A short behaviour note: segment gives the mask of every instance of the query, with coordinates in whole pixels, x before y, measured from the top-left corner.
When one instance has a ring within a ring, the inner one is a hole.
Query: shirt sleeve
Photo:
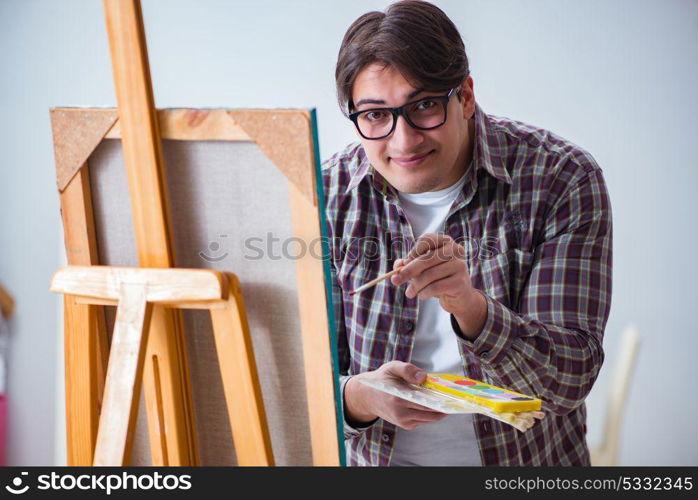
[[[542,399],[546,410],[563,416],[581,405],[591,389],[603,362],[602,338],[610,310],[612,277],[612,222],[610,202],[601,171],[597,167],[555,202],[547,215],[542,243],[535,248],[531,272],[519,296],[517,312],[485,294],[487,304],[487,319],[481,332],[474,342],[465,339],[454,321],[460,344],[479,358],[482,370],[497,384]]]

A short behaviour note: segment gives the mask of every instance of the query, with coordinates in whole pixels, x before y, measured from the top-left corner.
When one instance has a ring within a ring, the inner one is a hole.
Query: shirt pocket
[[[388,289],[393,286],[389,280],[384,280],[360,293],[350,296],[349,293],[388,272],[388,267],[392,268],[393,263],[389,262],[383,262],[379,256],[375,258],[362,254],[358,256],[351,256],[348,252],[339,266],[337,273],[337,280],[339,285],[343,292],[344,299],[357,305],[361,304],[363,307],[368,308],[371,301],[376,300],[384,301],[388,297],[392,297],[392,292]]]
[[[524,288],[527,284],[531,271],[534,258],[534,253],[515,248],[499,253],[491,258],[479,260],[478,270],[478,280],[482,285],[481,289],[491,297],[499,301],[506,306],[516,311],[519,309],[519,299]]]
[[[361,257],[347,253],[344,258],[339,264],[337,272],[337,281],[345,296],[366,282],[365,278],[367,271],[363,265]]]

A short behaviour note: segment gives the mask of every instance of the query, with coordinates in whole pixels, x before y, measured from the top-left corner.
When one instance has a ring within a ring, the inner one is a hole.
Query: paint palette
[[[361,378],[360,383],[386,393],[446,414],[467,414],[478,413],[500,421],[510,425],[522,432],[526,431],[534,426],[536,420],[544,418],[545,414],[540,411],[511,411],[497,412],[489,406],[485,406],[474,400],[464,398],[459,391],[457,396],[445,391],[443,384],[437,384],[438,380],[442,379],[450,383],[454,382],[451,378],[470,380],[460,376],[443,374],[429,374],[432,379],[431,384],[440,385],[440,391],[423,385],[416,385],[397,378],[389,378],[376,380]],[[514,392],[503,390],[509,393],[514,394],[518,397],[527,397]],[[471,381],[481,385],[486,385],[490,388],[496,387],[476,381]],[[532,406],[540,408],[540,404]]]
[[[481,409],[476,405],[468,401],[447,396],[419,385],[411,384],[397,378],[382,380],[360,379],[361,383],[373,388],[440,412],[448,414],[459,414],[478,413]]]
[[[432,390],[469,401],[489,408],[496,413],[536,411],[541,409],[542,401],[539,399],[455,374],[430,373],[422,385]]]

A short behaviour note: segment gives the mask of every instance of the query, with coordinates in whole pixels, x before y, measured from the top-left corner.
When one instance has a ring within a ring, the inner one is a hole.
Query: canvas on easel
[[[277,463],[309,464],[311,455],[306,389],[308,364],[317,374],[312,382],[331,381],[311,390],[336,412],[331,361],[331,345],[322,240],[313,137],[313,113],[301,110],[191,110],[172,109],[159,111],[174,243],[175,267],[212,269],[233,272],[239,277],[245,299]],[[94,219],[94,235],[83,239],[100,254],[92,264],[138,266],[128,188],[120,145],[118,122],[113,111],[101,109],[59,108],[51,110],[56,140],[64,149],[73,140],[77,150],[84,141],[97,144],[85,157],[72,160],[82,166],[69,180],[59,177],[59,187],[65,183],[61,196],[69,262],[88,253],[85,248],[73,246],[69,238],[75,231],[74,220]],[[225,422],[224,400],[218,375],[210,324],[200,311],[184,312],[189,366],[202,464],[232,464],[234,455]],[[278,129],[265,129],[266,136],[296,136],[306,147],[296,146],[307,164],[305,193],[278,168],[260,146],[250,140],[240,123],[247,120],[262,128],[257,122],[281,123]],[[148,463],[147,430],[141,411],[134,448],[134,463]],[[115,118],[106,131],[95,128],[89,132],[103,137],[99,141],[87,136],[79,124],[95,122],[110,112]],[[306,346],[309,353],[325,351],[324,360],[311,353],[313,359],[304,363],[303,345],[314,341],[303,337],[302,332],[314,336],[315,345]],[[337,437],[326,426],[322,443],[337,446]],[[69,155],[57,157],[59,172],[74,171],[61,160]],[[74,213],[69,210],[78,196],[83,199]],[[337,429],[335,414],[330,416],[332,431]],[[112,312],[103,328],[110,330]],[[92,207],[92,214],[85,214],[84,206]]]

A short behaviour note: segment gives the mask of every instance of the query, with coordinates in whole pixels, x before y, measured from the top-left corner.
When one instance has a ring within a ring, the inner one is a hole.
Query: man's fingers
[[[444,414],[442,412],[396,396],[392,396],[394,404],[400,408],[399,410],[400,414],[410,418],[431,418],[431,417]]]
[[[441,419],[447,414],[429,409],[424,410],[411,408],[412,407],[403,407],[398,413],[399,418],[402,420],[412,420],[422,422],[428,422],[437,421]]]
[[[446,279],[462,270],[463,261],[451,260],[440,265],[437,265],[427,269],[411,281],[411,282],[406,291],[408,297],[419,295],[426,287],[440,280]]]
[[[416,294],[420,300],[425,300],[434,297],[439,297],[443,295],[447,295],[454,287],[457,284],[449,278],[445,278],[431,283]]]
[[[444,233],[427,233],[418,238],[413,247],[405,259],[408,263],[419,256],[444,246],[450,243],[457,243],[450,236]],[[461,245],[457,245],[462,248],[463,252],[462,257],[465,257],[465,248]]]
[[[394,285],[399,285],[417,277],[428,269],[435,266],[454,260],[454,259],[461,260],[465,258],[465,249],[454,241],[452,244],[440,247],[417,257],[411,261],[406,262],[400,272],[392,277],[391,280]]]
[[[444,419],[448,414],[438,413],[432,417],[425,419],[420,417],[414,418],[401,418],[397,419],[396,425],[402,428],[407,430],[411,430],[419,426],[432,423],[437,422]]]
[[[426,373],[418,367],[412,364],[399,361],[393,361],[383,365],[384,372],[388,375],[400,378],[410,383],[421,384],[426,378]]]
[[[426,233],[417,239],[414,246],[408,254],[405,260],[409,263],[410,261],[419,256],[442,246],[453,239],[451,237],[442,233]]]
[[[451,259],[452,251],[447,248],[440,248],[419,256],[412,260],[405,263],[399,274],[393,276],[393,282],[397,285],[401,284],[410,280],[421,274],[424,270],[447,261]]]
[[[430,415],[428,420],[424,420],[424,422],[437,422],[449,416],[448,414],[438,412],[431,415]]]
[[[437,410],[406,400],[402,400],[405,404],[406,407],[411,409],[414,410],[426,413],[443,414]]]

